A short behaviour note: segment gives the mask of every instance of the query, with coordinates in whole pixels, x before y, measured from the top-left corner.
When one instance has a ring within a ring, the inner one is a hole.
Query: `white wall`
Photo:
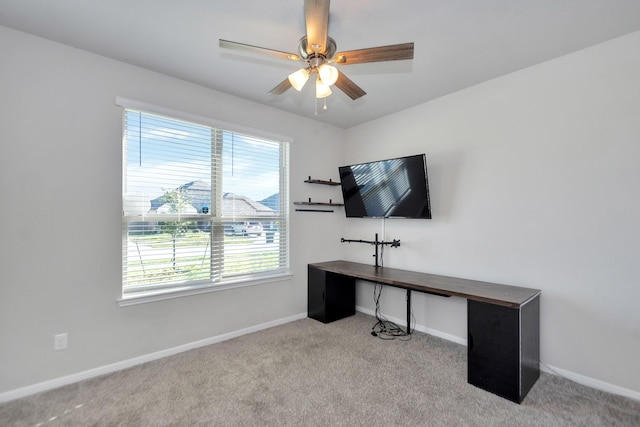
[[[388,220],[384,225],[386,239],[401,238],[402,247],[386,250],[384,265],[543,289],[541,314],[542,358],[548,365],[639,393],[640,311],[634,308],[640,296],[635,266],[640,242],[637,189],[640,178],[640,57],[640,32],[460,92],[345,132],[328,126],[141,69],[0,27],[0,239],[0,394],[25,387],[306,312],[306,263],[341,258],[372,263],[371,246],[339,244],[339,237],[370,239],[384,229],[380,220],[345,220],[341,214],[292,213],[292,258],[293,280],[122,308],[115,303],[120,291],[121,111],[114,102],[117,95],[292,137],[291,200],[335,198],[340,190],[302,183],[308,177],[337,179],[336,165],[425,152],[428,159],[434,220]],[[419,324],[445,335],[466,339],[465,300],[414,295],[414,312]],[[388,290],[382,308],[396,317],[404,318],[404,297],[400,291]],[[357,304],[372,309],[372,286],[360,284]],[[69,349],[53,352],[53,334],[69,332]]]
[[[427,155],[433,213],[433,220],[386,220],[386,239],[400,239],[402,246],[385,252],[385,265],[414,270],[542,289],[541,310],[541,359],[547,365],[640,396],[640,326],[638,262],[640,251],[640,78],[640,32],[517,72],[347,131],[345,161],[349,163],[420,153]],[[466,308],[464,301],[415,295],[413,306],[418,324],[466,340]],[[349,238],[370,238],[382,228],[381,220],[346,220]],[[393,316],[404,319],[404,294],[397,291],[383,302],[383,310]],[[345,253],[347,259],[371,263],[372,248],[351,245]],[[359,284],[357,305],[373,310],[371,285]]]
[[[308,175],[336,179],[335,171],[343,156],[342,130],[75,49],[0,27],[0,239],[0,393],[68,376],[238,330],[306,313],[306,265],[340,250],[339,242],[324,230],[339,229],[343,219],[338,214],[319,216],[292,213],[292,280],[120,308],[117,303],[121,285],[121,144],[122,110],[114,104],[116,95],[291,137],[291,199],[323,196],[322,189],[309,188],[303,182]],[[54,333],[69,333],[69,349],[53,352]]]

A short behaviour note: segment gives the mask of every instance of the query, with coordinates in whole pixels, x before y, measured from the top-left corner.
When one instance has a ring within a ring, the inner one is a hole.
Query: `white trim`
[[[589,377],[546,364],[541,361],[540,365],[540,369],[545,372],[562,377],[583,385],[606,392],[617,395],[629,398],[640,402],[640,392],[622,387],[609,383]]]
[[[276,140],[276,141],[292,143],[294,138],[288,136],[240,125],[234,123],[226,122],[195,114],[173,109],[169,107],[160,106],[117,96],[115,100],[115,104],[121,107],[135,109],[150,113],[155,113],[155,114],[183,120],[194,123],[219,128],[226,130],[258,137]]]
[[[422,325],[416,324],[413,325],[413,329],[430,335],[445,339],[445,340],[457,343],[467,347],[467,340],[444,332],[429,328]],[[406,319],[402,319],[384,314],[385,318],[401,326],[406,326]],[[356,310],[369,315],[375,316],[375,311],[360,306],[356,306]]]
[[[81,381],[112,373],[138,365],[177,354],[197,348],[214,344],[255,332],[299,320],[307,317],[307,312],[295,315],[253,326],[235,331],[152,353],[129,359],[81,372],[24,387],[6,392],[0,393],[0,403],[6,402]]]
[[[232,289],[275,282],[280,282],[292,279],[292,274],[287,273],[281,275],[259,278],[251,278],[241,281],[211,285],[193,285],[193,287],[184,287],[172,288],[156,291],[134,293],[128,296],[118,299],[119,306],[123,307],[176,298]]]

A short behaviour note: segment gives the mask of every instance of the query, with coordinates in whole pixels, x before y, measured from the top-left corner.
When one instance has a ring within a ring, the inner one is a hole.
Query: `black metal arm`
[[[375,233],[375,241],[357,240],[341,238],[341,242],[345,243],[363,243],[375,245],[375,254],[373,255],[375,258],[375,268],[379,267],[378,256],[378,247],[388,245],[392,247],[400,247],[400,240],[395,239],[391,242],[379,241],[378,238],[378,233]]]

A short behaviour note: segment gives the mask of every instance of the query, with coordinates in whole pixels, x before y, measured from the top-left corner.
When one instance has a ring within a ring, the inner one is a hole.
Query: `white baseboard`
[[[437,330],[429,328],[422,325],[416,324],[412,326],[414,330],[421,332],[447,340],[467,347],[467,339],[466,339]],[[385,318],[392,322],[396,323],[397,325],[405,327],[406,325],[406,319],[402,319],[384,314]],[[369,315],[375,316],[375,311],[360,306],[356,306],[356,310]]]
[[[247,328],[190,343],[164,350],[103,366],[74,374],[35,384],[6,392],[0,393],[0,403],[6,402],[74,383],[125,369],[148,362],[177,354],[193,349],[217,343],[248,334],[308,317],[306,312],[300,314],[257,325]]]
[[[640,392],[604,382],[593,378],[584,376],[579,374],[546,364],[541,361],[540,365],[540,369],[545,372],[555,375],[560,376],[580,384],[609,393],[625,397],[638,401],[640,401]]]
[[[629,398],[640,402],[640,392],[615,385],[549,365],[541,361],[540,365],[540,369],[545,372],[562,377],[583,385],[606,392]],[[416,324],[414,327],[415,330],[466,346],[467,346],[467,340],[459,337]],[[391,316],[383,315],[389,320],[401,326],[406,326],[406,320]],[[375,311],[360,306],[356,306],[356,310],[375,317]]]

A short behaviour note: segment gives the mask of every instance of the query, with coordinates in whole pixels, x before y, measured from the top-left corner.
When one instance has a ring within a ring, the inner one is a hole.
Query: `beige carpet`
[[[201,425],[240,426],[631,426],[640,426],[640,403],[585,387],[562,378],[543,373],[520,406],[466,383],[466,347],[417,332],[410,341],[383,341],[370,335],[375,318],[359,313],[352,317],[326,325],[310,319],[301,320],[115,373],[0,405],[0,426],[186,426]]]

